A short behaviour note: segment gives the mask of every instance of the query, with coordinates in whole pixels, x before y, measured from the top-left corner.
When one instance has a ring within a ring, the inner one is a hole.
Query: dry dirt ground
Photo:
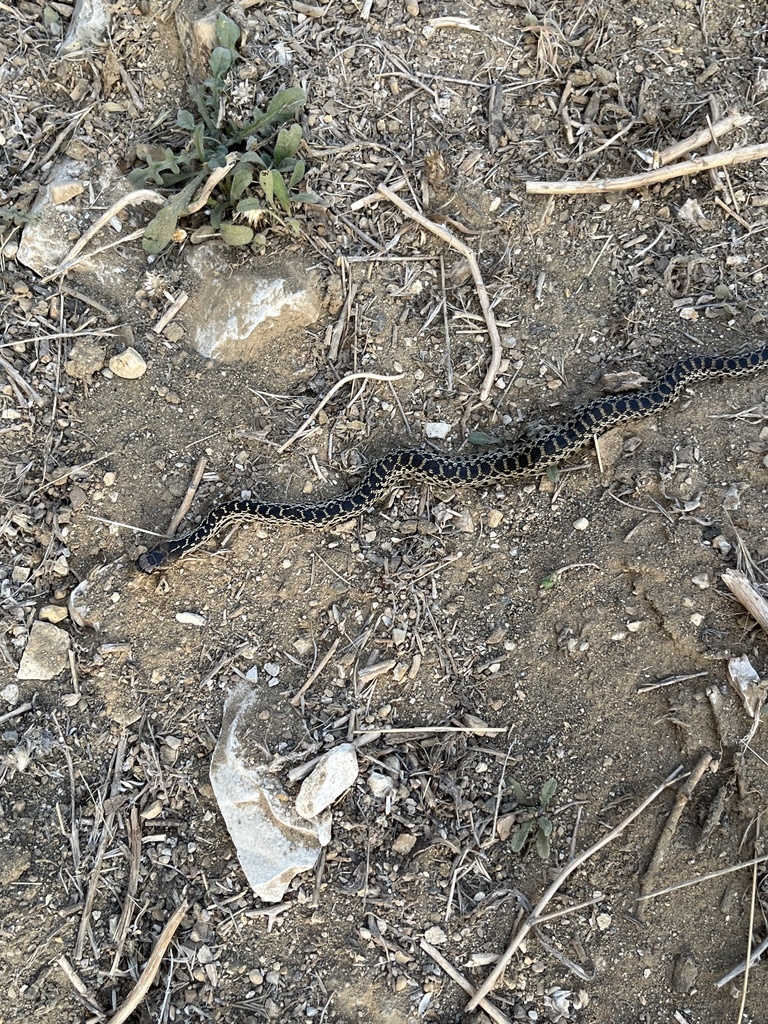
[[[71,379],[63,367],[77,337],[95,337],[112,354],[125,344],[110,317],[56,280],[44,284],[13,258],[24,216],[54,160],[65,153],[128,170],[137,143],[170,142],[187,79],[170,3],[112,4],[109,41],[67,61],[55,56],[70,5],[0,2],[2,265],[2,691],[7,697],[33,621],[88,577],[100,633],[62,621],[72,640],[71,671],[48,683],[21,681],[18,700],[0,702],[2,773],[0,804],[0,1020],[106,1020],[131,992],[181,899],[190,905],[133,1020],[467,1021],[467,996],[420,944],[425,938],[477,988],[528,909],[573,856],[605,836],[679,765],[689,772],[713,752],[646,887],[659,888],[742,862],[764,851],[766,730],[742,743],[752,724],[727,681],[727,658],[746,653],[760,674],[768,670],[765,636],[724,591],[720,573],[738,563],[760,583],[768,553],[765,375],[697,383],[660,415],[617,428],[555,475],[473,490],[404,488],[382,509],[322,533],[244,525],[225,545],[201,550],[161,577],[137,574],[134,558],[170,520],[202,455],[208,467],[186,525],[225,496],[320,496],[348,486],[357,467],[400,445],[423,444],[427,422],[452,426],[439,451],[470,451],[472,430],[500,440],[557,420],[602,390],[609,370],[655,374],[681,356],[764,344],[767,178],[759,161],[605,196],[528,196],[524,182],[626,175],[646,170],[656,153],[736,108],[753,120],[721,141],[724,147],[765,142],[768,27],[764,5],[720,0],[438,3],[241,3],[229,11],[246,30],[236,84],[244,92],[303,84],[309,184],[323,204],[305,212],[301,241],[273,236],[271,250],[310,258],[324,278],[333,311],[315,330],[268,345],[250,365],[216,365],[149,329],[164,307],[133,280],[113,304],[149,366],[141,380]],[[546,912],[587,905],[541,924],[513,957],[492,999],[508,1020],[714,1024],[739,1020],[744,980],[714,984],[745,956],[752,913],[754,943],[766,935],[762,868],[731,873],[638,905],[636,899],[676,797],[671,788],[568,878]],[[257,677],[267,746],[283,770],[367,729],[377,736],[360,749],[361,779],[334,808],[334,836],[314,875],[300,875],[272,915],[250,892],[209,787],[208,768],[226,694],[248,673]],[[504,363],[488,401],[478,400],[490,350],[476,291],[458,255],[382,199],[352,207],[401,177],[408,201],[451,223],[475,252],[501,329]],[[351,371],[402,375],[390,384],[372,381],[339,390],[305,439],[277,451],[335,382]],[[768,972],[761,962],[749,972],[743,1021],[768,1021]],[[521,823],[551,821],[549,859],[512,842]],[[172,246],[153,267],[175,288],[184,283],[184,246]],[[337,356],[330,360],[326,331],[353,285],[356,289]],[[521,802],[552,778],[558,787],[546,808]],[[291,699],[333,646],[334,654],[294,709]],[[430,180],[424,157],[437,148],[446,166]]]

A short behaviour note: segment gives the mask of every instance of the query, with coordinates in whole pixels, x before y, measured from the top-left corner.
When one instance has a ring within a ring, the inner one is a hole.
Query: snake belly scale
[[[217,531],[242,519],[312,528],[332,526],[372,509],[388,491],[405,483],[484,485],[539,474],[615,426],[656,413],[674,402],[686,386],[701,379],[743,376],[768,365],[768,343],[761,348],[732,355],[692,355],[678,361],[641,391],[598,398],[583,406],[563,422],[536,438],[516,441],[504,447],[466,455],[446,456],[417,449],[397,449],[371,464],[351,490],[315,503],[269,502],[253,499],[234,500],[218,504],[191,533],[165,540],[139,557],[137,567],[145,574],[163,570],[208,540]]]

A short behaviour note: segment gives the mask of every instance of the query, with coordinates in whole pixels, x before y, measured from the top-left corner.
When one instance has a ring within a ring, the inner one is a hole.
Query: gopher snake
[[[561,425],[554,427],[538,438],[519,440],[504,448],[460,456],[446,456],[416,449],[406,449],[389,453],[371,465],[351,491],[315,503],[265,502],[255,499],[232,500],[216,506],[194,530],[180,537],[167,540],[140,556],[137,565],[142,572],[150,573],[167,568],[169,564],[196,548],[223,526],[242,519],[283,523],[312,528],[333,525],[367,511],[389,490],[406,482],[482,485],[537,474],[580,449],[592,439],[619,424],[650,415],[670,405],[691,382],[712,377],[734,377],[749,373],[768,364],[767,344],[758,350],[727,356],[690,356],[677,362],[642,391],[597,399],[585,405]]]

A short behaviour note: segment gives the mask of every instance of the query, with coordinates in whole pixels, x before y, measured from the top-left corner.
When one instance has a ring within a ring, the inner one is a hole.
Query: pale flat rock
[[[190,297],[184,309],[184,318],[190,330],[190,343],[202,356],[223,361],[252,361],[267,341],[303,329],[317,321],[323,312],[322,299],[315,277],[303,266],[285,261],[262,264],[259,273],[249,267],[236,267],[229,261],[224,246],[209,244],[187,251],[188,289]]]
[[[106,0],[77,0],[66,36],[59,48],[60,56],[84,49],[100,43],[104,40],[110,22],[109,7]]]
[[[310,774],[303,782],[296,801],[296,811],[302,818],[311,820],[331,805],[340,796],[353,785],[359,774],[358,762],[355,747],[349,743],[344,743],[325,753]]]
[[[67,632],[48,622],[36,621],[32,626],[28,640],[17,675],[18,679],[45,680],[53,679],[67,668],[70,638]]]
[[[134,189],[127,178],[121,174],[115,164],[106,164],[95,170],[85,162],[63,157],[51,170],[30,211],[31,218],[24,228],[16,255],[16,260],[40,276],[46,276],[56,269],[72,249],[75,239],[89,229],[107,207]],[[111,307],[133,301],[136,284],[146,269],[146,256],[138,245],[130,245],[92,255],[88,253],[118,239],[137,223],[145,223],[152,215],[150,207],[131,208],[126,221],[116,217],[102,229],[79,257],[76,266],[68,272],[68,282],[84,289]],[[74,186],[92,186],[92,192],[99,197],[97,206],[91,206],[89,188],[82,188],[69,202],[57,204],[56,199],[64,190],[75,191]]]
[[[258,705],[251,691],[244,686],[233,693],[225,706],[221,732],[212,760],[210,774],[213,791],[235,847],[241,867],[255,894],[266,902],[279,902],[295,875],[312,869],[322,848],[331,840],[331,816],[328,811],[311,822],[298,817],[291,799],[265,765],[260,763],[263,753],[259,745],[248,741],[248,736],[259,735]]]

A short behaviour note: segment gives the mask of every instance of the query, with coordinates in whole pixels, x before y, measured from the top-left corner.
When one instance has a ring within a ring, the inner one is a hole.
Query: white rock
[[[319,762],[307,778],[303,782],[296,801],[296,811],[302,818],[311,820],[328,807],[354,783],[359,773],[356,751],[352,744],[344,743],[332,749],[322,756]]]
[[[264,754],[252,737],[259,735],[258,720],[259,707],[252,692],[244,686],[233,692],[225,707],[221,732],[212,760],[210,776],[214,794],[236,849],[240,864],[255,894],[266,902],[279,902],[295,875],[313,868],[322,847],[328,844],[331,834],[331,816],[328,811],[309,823],[295,813],[292,801],[265,765],[257,763]]]
[[[8,683],[0,692],[0,698],[12,707],[15,707],[19,700],[20,691],[18,685],[14,683]]]
[[[250,360],[256,357],[265,343],[276,338],[284,338],[288,332],[302,330],[319,319],[322,313],[322,301],[313,275],[303,266],[285,261],[271,264],[268,277],[263,271],[259,276],[246,267],[236,266],[229,260],[224,246],[202,245],[187,252],[187,263],[190,274],[189,300],[184,309],[184,316],[191,332],[191,343],[202,356],[224,361]]]
[[[452,428],[451,424],[444,421],[438,421],[436,422],[427,422],[424,427],[424,433],[427,438],[432,439],[444,439],[449,435]]]
[[[117,376],[124,379],[137,379],[144,375],[147,369],[147,364],[143,357],[134,348],[129,346],[122,352],[112,357],[109,361],[109,369]]]
[[[368,780],[368,785],[370,790],[374,797],[381,799],[385,797],[393,788],[393,782],[391,778],[375,771],[370,773]]]
[[[51,623],[36,621],[32,627],[16,678],[25,679],[44,680],[53,679],[67,668],[70,643],[69,634]]]

